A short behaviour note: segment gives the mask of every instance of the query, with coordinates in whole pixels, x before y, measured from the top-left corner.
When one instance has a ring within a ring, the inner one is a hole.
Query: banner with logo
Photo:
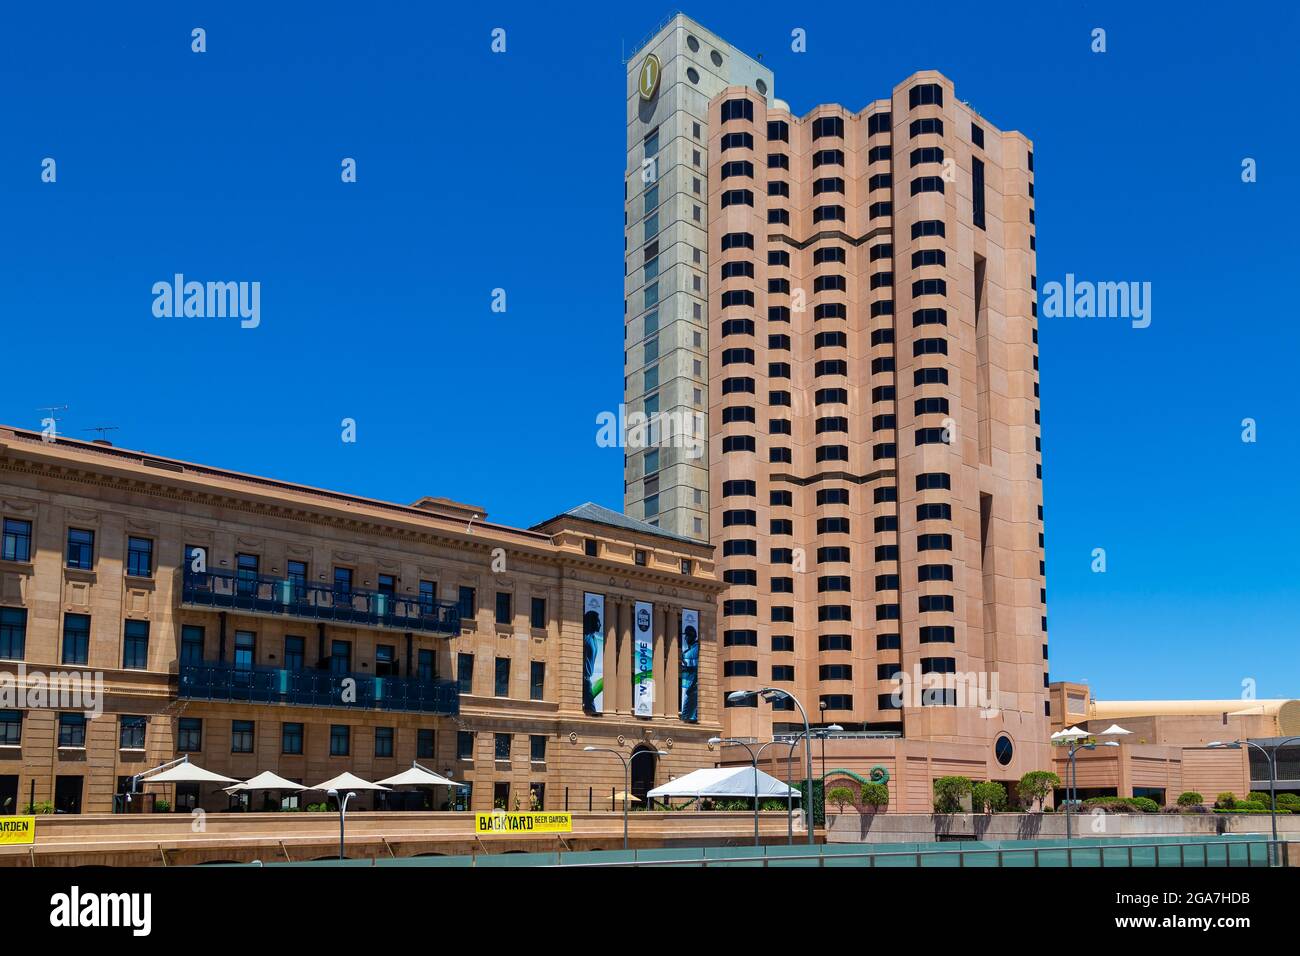
[[[9,816],[0,818],[0,845],[34,844],[35,839],[35,816]]]
[[[603,713],[603,667],[605,636],[604,617],[604,595],[584,593],[583,635],[583,708],[589,713]]]
[[[497,811],[476,813],[476,832],[480,834],[553,833],[572,833],[572,817],[570,813],[532,812],[516,812]]]
[[[650,602],[635,602],[633,651],[634,657],[633,692],[634,696],[634,715],[647,717],[652,716],[655,692],[653,670],[654,663],[653,646],[653,606]]]
[[[699,614],[697,610],[684,609],[681,613],[680,650],[681,698],[680,716],[683,721],[699,722],[698,681],[699,647]]]

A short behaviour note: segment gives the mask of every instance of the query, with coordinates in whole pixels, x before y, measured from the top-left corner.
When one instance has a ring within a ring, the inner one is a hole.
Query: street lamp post
[[[1289,743],[1300,740],[1300,736],[1293,736],[1284,739],[1269,749],[1248,739],[1229,742],[1214,741],[1208,744],[1208,748],[1221,749],[1239,749],[1243,744],[1254,748],[1263,753],[1269,770],[1270,788],[1270,808],[1272,840],[1274,845],[1272,853],[1276,853],[1278,838],[1276,810],[1276,757],[1279,750]]]
[[[624,847],[626,851],[629,847],[628,808],[630,797],[630,761],[620,751],[609,748],[587,746],[583,748],[585,752],[604,752],[613,754],[618,757],[625,767],[625,786],[623,794],[623,825]],[[640,753],[651,753],[661,756],[667,756],[666,752],[657,750],[653,751],[636,751],[631,755],[633,759]]]
[[[1115,741],[1107,741],[1099,744],[1095,741],[1081,744],[1078,740],[1070,740],[1068,744],[1069,768],[1067,775],[1066,828],[1066,837],[1067,843],[1071,838],[1071,814],[1072,804],[1077,796],[1077,760],[1076,755],[1079,750],[1095,750],[1098,746],[1113,747],[1121,746]]]
[[[827,738],[831,733],[842,732],[844,728],[836,723],[823,728],[818,732],[821,740],[821,753],[822,763],[820,776],[823,788],[823,799],[825,799],[825,780],[826,776],[825,757],[825,743]]]
[[[757,754],[746,742],[735,738],[728,738],[712,737],[707,742],[712,745],[736,745],[744,747],[750,756],[753,769],[753,806],[754,828],[754,843],[756,847],[760,845],[759,830],[758,789],[758,771]]]
[[[733,703],[738,703],[760,695],[769,702],[777,698],[786,698],[792,701],[799,711],[804,724],[804,732],[806,767],[806,791],[804,795],[804,812],[807,823],[808,843],[812,846],[815,842],[815,823],[812,811],[812,768],[810,727],[805,709],[798,699],[787,691],[776,688],[766,687],[759,690],[733,691],[727,697]]]
[[[356,797],[356,793],[351,791],[342,796],[337,789],[331,789],[327,791],[327,796],[335,798],[339,808],[340,835],[339,840],[339,860],[345,859],[344,845],[345,841],[345,817],[347,804],[349,800]]]

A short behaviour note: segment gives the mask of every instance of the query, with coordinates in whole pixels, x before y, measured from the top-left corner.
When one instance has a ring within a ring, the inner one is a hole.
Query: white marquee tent
[[[730,767],[700,769],[648,791],[648,798],[665,800],[686,798],[731,797],[753,798],[755,794],[755,772],[753,767],[734,766]],[[797,799],[801,796],[799,791],[789,787],[783,782],[760,770],[757,774],[757,794],[759,798],[786,797],[790,795]]]

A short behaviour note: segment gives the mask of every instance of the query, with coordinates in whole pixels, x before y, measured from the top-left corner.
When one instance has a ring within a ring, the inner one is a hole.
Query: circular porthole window
[[[698,84],[699,80],[699,76],[698,71],[691,67],[687,69],[686,74],[689,81],[693,84]]]
[[[995,756],[999,764],[1003,766],[1009,765],[1013,759],[1014,755],[1014,747],[1010,737],[1004,734],[998,737],[995,742]]]
[[[723,56],[717,51],[715,50],[710,52],[710,58],[715,66],[721,66],[723,63]]]
[[[691,52],[698,52],[699,48],[699,41],[692,35],[687,35],[687,45]]]
[[[766,96],[768,89],[766,82],[761,78],[756,80],[755,86],[758,92],[763,95]]]

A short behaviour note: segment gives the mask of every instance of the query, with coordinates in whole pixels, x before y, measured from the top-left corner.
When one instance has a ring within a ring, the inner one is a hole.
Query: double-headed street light
[[[1278,839],[1276,808],[1276,757],[1279,750],[1289,743],[1300,740],[1300,735],[1286,738],[1269,748],[1248,739],[1228,742],[1216,741],[1209,743],[1206,747],[1214,749],[1240,749],[1243,745],[1252,747],[1264,754],[1269,771],[1270,779],[1270,807],[1272,838],[1275,853]]]
[[[807,822],[808,844],[815,844],[815,827],[812,811],[812,769],[810,728],[806,712],[797,698],[787,691],[777,688],[766,687],[758,690],[740,690],[729,693],[727,699],[734,705],[761,695],[765,701],[771,702],[777,699],[789,699],[798,709],[803,720],[806,763],[806,790],[803,801],[804,816]]]
[[[339,843],[339,860],[345,859],[345,817],[347,804],[349,800],[356,797],[356,793],[351,791],[341,795],[337,789],[330,788],[327,792],[327,796],[335,799],[339,809],[340,834]]]
[[[1066,827],[1066,837],[1067,843],[1071,838],[1071,805],[1077,795],[1077,764],[1076,755],[1079,750],[1095,750],[1098,746],[1111,747],[1120,747],[1119,743],[1115,741],[1108,741],[1099,743],[1087,737],[1083,737],[1091,742],[1081,743],[1079,739],[1067,739],[1069,762],[1070,769],[1067,774]]]
[[[585,752],[604,752],[613,754],[618,757],[625,767],[625,787],[623,793],[623,821],[624,849],[629,849],[628,812],[628,806],[630,798],[630,760],[618,750],[593,746],[587,746],[583,748]],[[654,754],[658,756],[668,756],[667,752],[658,750],[638,750],[631,753],[631,760],[641,754]]]

